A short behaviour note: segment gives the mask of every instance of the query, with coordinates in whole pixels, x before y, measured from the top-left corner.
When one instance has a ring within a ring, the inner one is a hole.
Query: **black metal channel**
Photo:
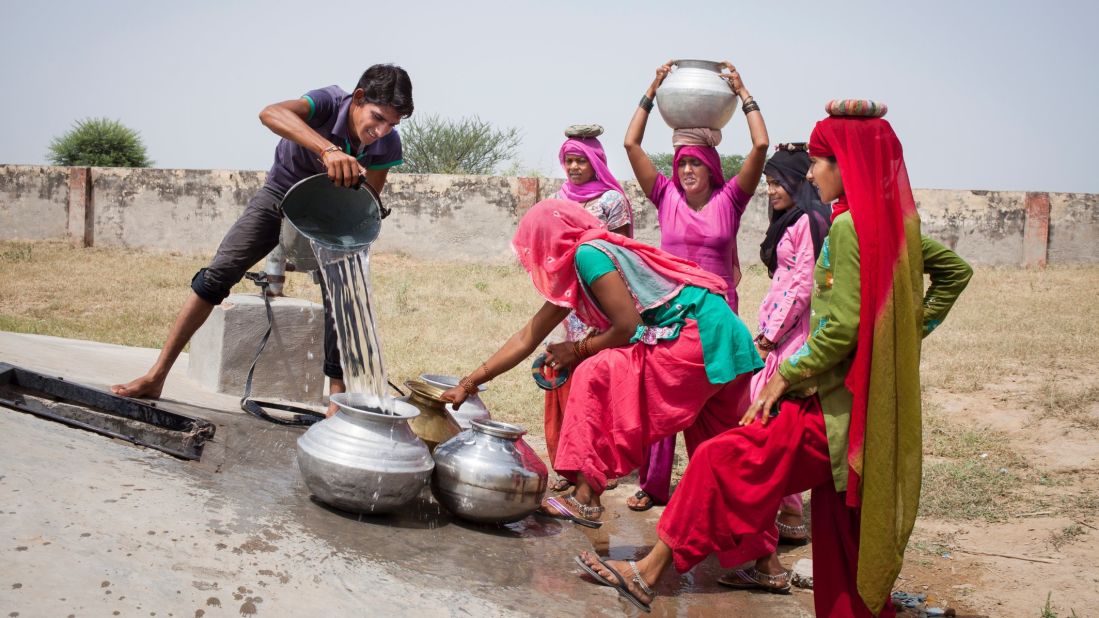
[[[63,378],[48,376],[0,362],[0,405],[90,431],[142,445],[188,460],[201,459],[204,443],[214,435],[216,426],[207,421],[160,409],[155,406],[67,381]]]

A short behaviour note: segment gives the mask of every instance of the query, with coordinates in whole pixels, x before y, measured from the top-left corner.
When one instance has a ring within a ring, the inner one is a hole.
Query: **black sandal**
[[[632,497],[636,499],[639,502],[643,500],[648,500],[647,504],[635,506],[630,504],[627,500],[627,507],[631,510],[637,512],[643,512],[648,510],[655,506],[655,500],[648,493],[643,490],[638,490]]]

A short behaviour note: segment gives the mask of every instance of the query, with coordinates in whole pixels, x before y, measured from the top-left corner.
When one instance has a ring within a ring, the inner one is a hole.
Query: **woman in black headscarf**
[[[770,224],[760,250],[760,257],[772,279],[772,284],[759,309],[759,332],[755,339],[758,350],[765,361],[765,368],[754,376],[751,385],[751,397],[753,401],[781,363],[798,350],[808,337],[810,328],[810,300],[813,287],[813,270],[829,228],[830,208],[821,202],[817,190],[806,178],[810,163],[805,143],[779,144],[776,152],[765,164],[764,173],[766,177],[770,210]],[[795,494],[783,499],[780,511],[776,519],[777,535],[764,535],[769,543],[805,544],[808,539],[808,528],[804,522],[801,495]],[[735,572],[720,581],[727,584],[749,586],[760,579],[750,572]]]

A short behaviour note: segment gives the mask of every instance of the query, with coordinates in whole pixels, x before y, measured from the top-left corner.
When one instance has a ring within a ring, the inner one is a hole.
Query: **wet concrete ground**
[[[571,557],[589,547],[617,559],[643,554],[655,539],[653,533],[660,508],[636,514],[623,506],[634,487],[627,483],[607,495],[606,525],[594,532],[557,520],[533,517],[507,527],[485,528],[453,519],[425,495],[398,515],[364,518],[332,510],[311,500],[294,461],[294,440],[303,430],[272,425],[240,413],[235,397],[203,392],[185,377],[185,356],[169,381],[162,406],[217,423],[217,434],[198,463],[186,461],[0,407],[0,616],[279,616],[302,615],[435,616],[611,616],[637,613],[611,589],[594,585],[582,578]],[[0,332],[0,361],[98,387],[139,374],[153,359],[156,351]],[[670,573],[658,584],[653,616],[810,616],[811,594],[799,591],[789,596],[726,591],[714,582],[723,570],[712,559],[685,575]],[[809,552],[804,548],[783,557],[788,566]]]

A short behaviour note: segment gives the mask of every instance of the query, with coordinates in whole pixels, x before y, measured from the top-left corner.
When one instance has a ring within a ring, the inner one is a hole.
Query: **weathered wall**
[[[70,170],[64,167],[0,166],[0,239],[59,239],[67,236]]]
[[[210,254],[265,178],[261,171],[43,167],[0,165],[0,239],[67,240],[79,246],[110,246]],[[1050,263],[1099,263],[1099,195],[984,191],[916,190],[915,195],[926,232],[950,245],[973,263],[1038,266]],[[509,260],[509,241],[518,219],[534,203],[557,192],[562,179],[394,174],[390,175],[382,199],[394,212],[385,223],[375,250],[435,259]],[[745,211],[738,239],[742,262],[754,263],[766,225],[766,197],[761,186]],[[623,184],[635,208],[637,238],[654,245],[660,243],[656,212],[634,181]]]

